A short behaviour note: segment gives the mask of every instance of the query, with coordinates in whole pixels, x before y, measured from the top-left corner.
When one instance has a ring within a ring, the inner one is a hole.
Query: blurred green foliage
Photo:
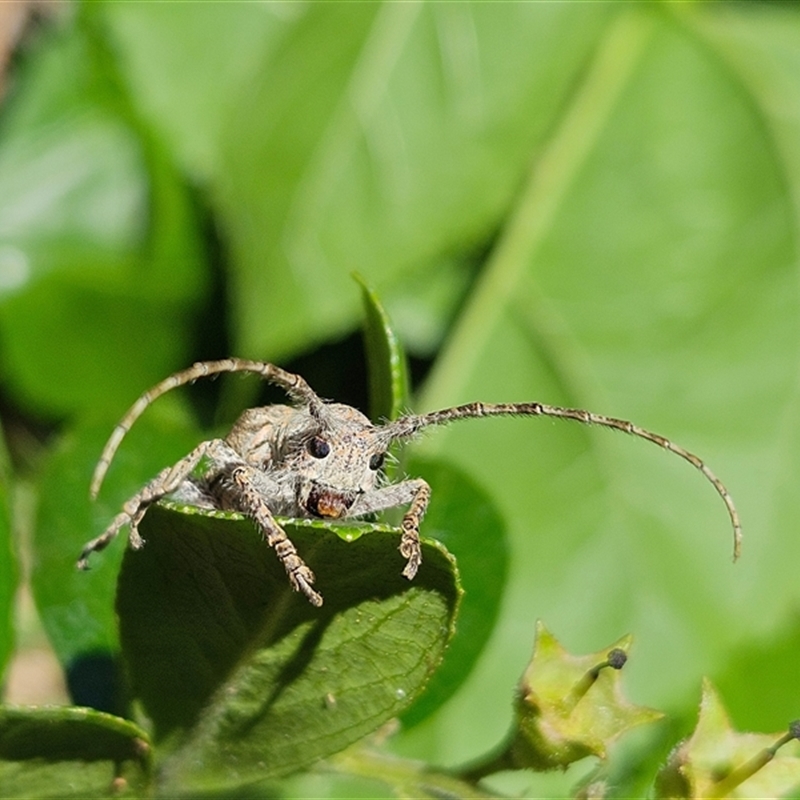
[[[437,505],[457,515],[481,492],[496,508],[471,535],[443,534],[462,568],[466,609],[473,603],[477,646],[462,645],[464,682],[443,706],[410,717],[391,747],[442,766],[465,762],[497,744],[511,724],[511,692],[529,656],[538,617],[572,649],[587,653],[630,632],[637,645],[624,677],[635,702],[670,710],[688,732],[704,673],[720,687],[737,729],[778,730],[798,714],[797,691],[800,427],[797,381],[800,291],[797,278],[800,181],[800,10],[790,4],[446,3],[84,3],[62,7],[28,27],[10,66],[0,113],[0,412],[11,458],[0,488],[0,665],[10,658],[16,557],[7,541],[16,481],[30,482],[39,498],[31,554],[34,593],[49,637],[67,671],[89,653],[117,658],[112,598],[123,542],[114,543],[88,576],[73,572],[76,546],[100,532],[118,507],[142,482],[257,399],[255,383],[229,380],[161,400],[125,442],[97,505],[86,497],[93,461],[118,417],[146,387],[193,360],[231,354],[275,361],[303,373],[320,395],[365,406],[360,293],[350,274],[357,270],[382,300],[411,357],[412,403],[418,411],[469,401],[541,400],[631,419],[699,453],[730,488],[742,515],[746,538],[741,562],[732,567],[726,513],[711,489],[684,463],[645,444],[603,431],[527,419],[474,421],[424,435],[404,465],[434,483],[430,536],[440,529]],[[527,779],[526,796],[566,794],[579,772]],[[649,778],[672,742],[623,752]],[[643,786],[622,781],[614,791],[635,797]]]

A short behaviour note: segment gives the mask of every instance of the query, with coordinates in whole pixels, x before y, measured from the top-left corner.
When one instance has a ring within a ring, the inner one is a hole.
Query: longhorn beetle
[[[144,544],[137,528],[150,505],[168,495],[178,501],[202,507],[236,511],[252,519],[285,568],[292,588],[318,607],[323,597],[313,589],[314,576],[274,517],[349,519],[399,506],[409,506],[402,521],[400,552],[407,561],[402,573],[409,580],[415,577],[421,562],[419,527],[432,493],[426,481],[416,478],[393,484],[382,482],[381,470],[388,447],[393,441],[406,440],[425,428],[464,419],[495,416],[547,416],[607,427],[640,437],[687,460],[709,480],[726,505],[734,533],[734,560],[740,555],[741,531],[738,513],[725,486],[700,458],[666,439],[626,421],[581,410],[547,405],[538,402],[489,404],[477,402],[419,415],[407,415],[378,426],[353,407],[323,401],[301,377],[264,362],[232,358],[226,360],[200,362],[163,380],[140,397],[114,429],[95,468],[89,493],[95,499],[117,448],[136,420],[154,400],[171,390],[212,374],[241,372],[254,373],[285,390],[294,405],[273,405],[245,410],[224,439],[205,440],[175,465],[165,468],[124,504],[123,509],[102,534],[85,545],[76,565],[87,570],[89,555],[106,547],[124,526],[129,526],[129,544],[136,550]],[[202,461],[202,474],[193,474]]]

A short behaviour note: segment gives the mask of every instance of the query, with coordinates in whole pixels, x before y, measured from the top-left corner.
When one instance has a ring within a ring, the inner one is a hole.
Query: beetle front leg
[[[349,511],[347,516],[359,516],[407,504],[410,504],[401,522],[402,534],[399,550],[407,562],[402,574],[410,580],[414,578],[422,561],[419,527],[429,504],[431,490],[429,484],[421,479],[414,479],[390,485],[367,493],[358,498]]]
[[[275,520],[265,499],[256,486],[253,480],[254,471],[251,466],[234,466],[227,477],[217,483],[217,491],[225,505],[244,514],[254,521],[261,531],[268,545],[272,547],[285,569],[293,589],[303,594],[311,604],[318,607],[323,604],[323,597],[313,589],[315,576],[299,555],[294,545]]]

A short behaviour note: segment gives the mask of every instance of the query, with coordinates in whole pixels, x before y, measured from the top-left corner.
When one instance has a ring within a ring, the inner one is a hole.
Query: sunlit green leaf
[[[519,174],[551,124],[587,54],[591,51],[608,9],[600,3],[580,11],[570,4],[501,5],[375,3],[371,4],[308,4],[286,29],[278,47],[269,48],[230,116],[224,132],[219,197],[234,257],[233,300],[237,309],[236,342],[243,352],[280,356],[329,332],[356,325],[358,305],[349,287],[349,274],[355,267],[381,292],[408,271],[427,272],[429,260],[454,250],[473,249],[498,223],[518,187]],[[274,223],[268,228],[252,222],[267,218]],[[272,303],[268,320],[264,313],[265,303]]]
[[[726,511],[711,486],[690,466],[648,444],[602,430],[540,420],[470,420],[429,435],[421,444],[427,454],[449,458],[485,485],[509,523],[513,569],[493,646],[469,690],[448,706],[440,722],[439,758],[463,758],[475,747],[489,747],[509,724],[503,692],[526,657],[523,630],[530,630],[532,612],[570,631],[571,642],[588,650],[628,629],[637,635],[637,668],[630,673],[631,690],[652,704],[681,701],[710,662],[722,669],[733,643],[793,612],[800,541],[795,534],[798,415],[795,384],[797,345],[796,207],[786,182],[788,172],[737,74],[661,6],[616,6],[621,16],[607,30],[549,144],[538,153],[523,192],[421,396],[421,410],[471,401],[539,400],[628,418],[696,452],[726,482],[743,516],[745,540],[741,562],[731,566],[731,531]],[[480,711],[479,743],[461,730]],[[795,15],[781,36],[800,36]],[[795,108],[799,94],[781,93],[787,108]]]
[[[91,12],[98,17],[119,56],[119,67],[124,73],[143,113],[168,143],[188,173],[202,181],[214,180],[219,168],[219,138],[231,109],[238,102],[243,83],[302,11],[302,4],[271,3],[262,5],[209,3],[196,5],[190,14],[179,4],[104,3],[91,5]],[[191,74],[183,69],[174,69],[175,64],[193,64]]]

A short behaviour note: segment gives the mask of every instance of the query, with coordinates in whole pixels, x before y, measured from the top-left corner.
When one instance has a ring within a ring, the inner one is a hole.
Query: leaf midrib
[[[474,289],[420,396],[418,405],[423,412],[447,405],[460,399],[466,382],[474,372],[485,344],[508,305],[522,276],[551,227],[563,200],[604,129],[622,92],[633,76],[655,24],[652,14],[634,9],[620,13],[610,25],[570,104],[566,108],[562,120],[532,166],[528,179],[496,247]]]

